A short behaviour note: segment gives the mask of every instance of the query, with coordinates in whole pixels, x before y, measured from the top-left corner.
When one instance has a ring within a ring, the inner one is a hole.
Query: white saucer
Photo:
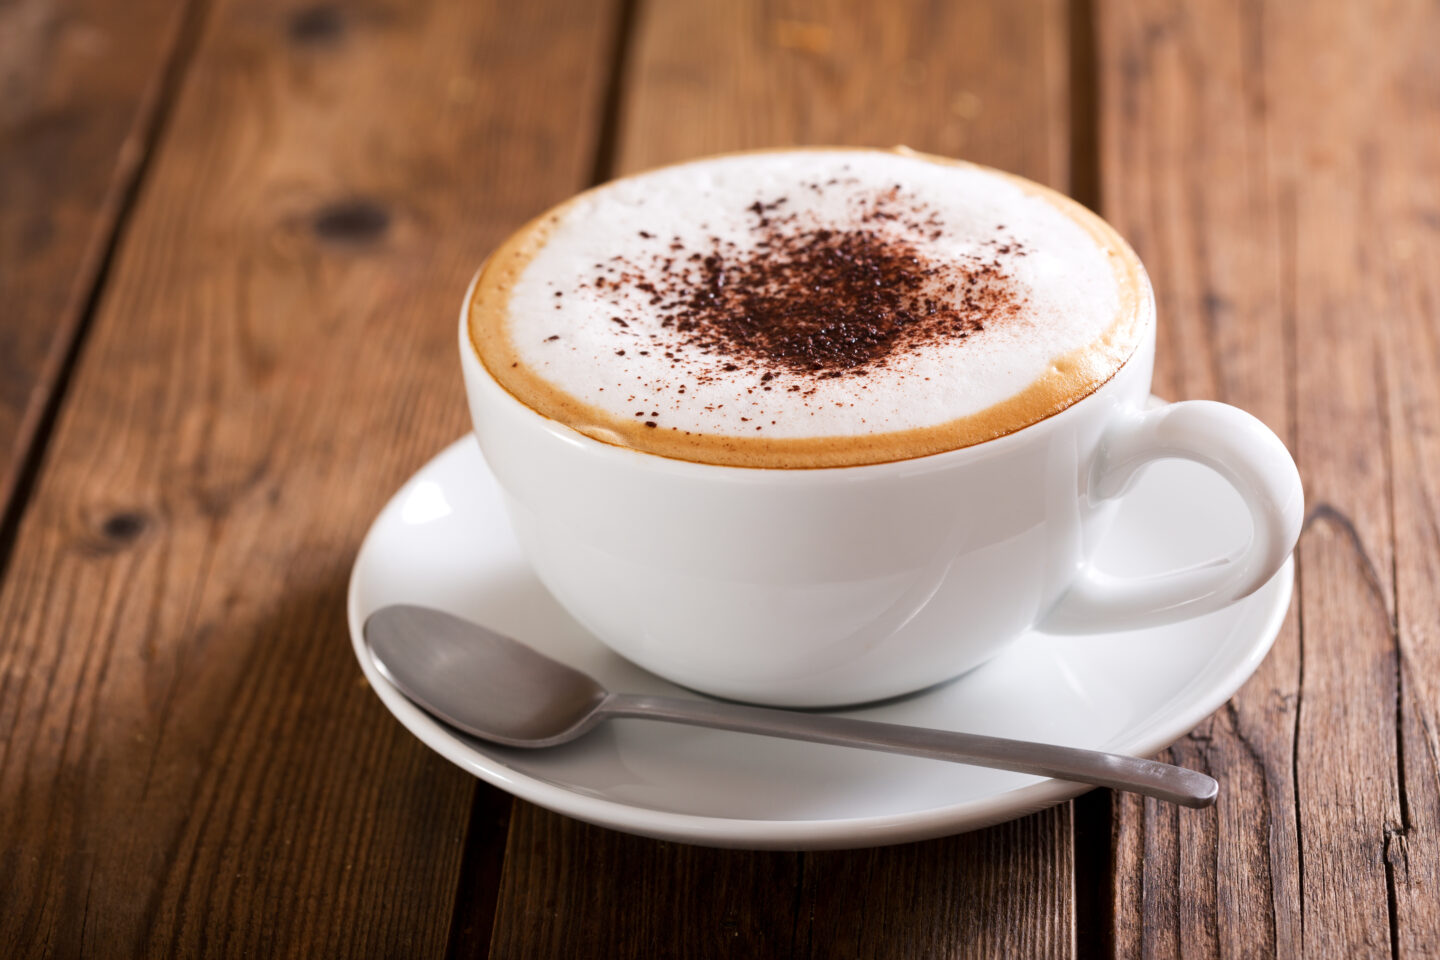
[[[566,747],[530,752],[490,746],[432,721],[378,674],[365,651],[359,629],[368,613],[393,602],[431,605],[497,629],[597,677],[611,689],[696,697],[635,667],[591,638],[552,600],[523,560],[503,511],[498,489],[472,437],[465,437],[434,458],[402,488],[376,519],[357,557],[349,587],[348,614],[355,651],[371,687],[405,727],[448,760],[518,797],[591,823],[654,837],[709,845],[760,848],[842,848],[902,842],[962,832],[1023,815],[1085,791],[1080,785],[962,765],[634,720],[614,721]],[[1233,607],[1178,626],[1080,638],[1029,634],[996,659],[946,686],[851,714],[889,721],[1054,742],[1144,756],[1156,754],[1223,704],[1257,667],[1278,631],[1290,599],[1293,573],[1289,563],[1261,591]],[[1249,520],[1237,495],[1220,478],[1191,463],[1167,462],[1154,465],[1128,497],[1100,553],[1100,565],[1117,573],[1156,572],[1223,554],[1249,536]]]

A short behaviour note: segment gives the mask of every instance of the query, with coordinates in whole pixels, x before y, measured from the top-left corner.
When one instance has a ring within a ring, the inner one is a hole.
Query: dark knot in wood
[[[145,529],[148,524],[146,517],[141,513],[130,511],[122,511],[111,515],[103,523],[101,528],[105,537],[117,543],[127,543],[136,539]]]
[[[316,235],[323,240],[335,243],[354,244],[365,244],[374,242],[386,232],[390,223],[390,215],[384,207],[368,199],[358,198],[329,204],[321,208],[315,216],[313,224]]]
[[[288,34],[291,40],[299,44],[310,45],[323,45],[336,42],[343,34],[345,26],[343,15],[337,7],[327,4],[321,4],[300,9],[289,19]]]

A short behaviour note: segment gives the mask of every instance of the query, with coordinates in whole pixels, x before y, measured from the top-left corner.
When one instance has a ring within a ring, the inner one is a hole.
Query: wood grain
[[[1440,362],[1440,104],[1440,10],[1420,0],[1364,5],[1109,0],[868,4],[853,0],[400,2],[14,0],[0,10],[0,518],[26,458],[39,465],[0,591],[0,956],[726,956],[749,957],[1074,956],[1080,887],[1102,886],[1100,929],[1079,945],[1129,957],[1267,956],[1430,957],[1440,948]],[[383,713],[353,667],[343,620],[344,581],[365,522],[403,478],[466,425],[453,359],[453,311],[470,270],[508,230],[594,177],[728,149],[804,143],[904,144],[1016,170],[1093,200],[1087,77],[1092,9],[1102,210],[1135,243],[1157,283],[1162,319],[1157,389],[1168,396],[1220,398],[1255,412],[1292,445],[1306,480],[1311,515],[1299,554],[1298,599],[1271,655],[1237,696],[1169,754],[1220,778],[1221,804],[1203,812],[1114,797],[1109,878],[1094,872],[1070,804],[973,835],[886,849],[816,854],[720,851],[630,838],[511,802],[433,757]],[[90,329],[59,408],[49,402],[85,325]],[[58,412],[44,461],[27,457],[49,410]]]
[[[971,0],[937,5],[913,0],[882,4],[845,0],[785,0],[781,3],[651,0],[642,4],[626,73],[628,84],[619,115],[619,170],[632,171],[712,153],[765,147],[816,144],[898,145],[1003,167],[1066,190],[1070,184],[1068,17],[1065,0],[1034,0],[1000,5]]]
[[[1260,417],[1294,448],[1293,278],[1288,278],[1293,240],[1282,235],[1282,207],[1267,147],[1266,24],[1233,4],[1097,3],[1100,48],[1102,211],[1133,243],[1153,276],[1160,318],[1155,390],[1166,397],[1218,399],[1239,405]],[[1169,751],[1169,760],[1207,770],[1222,784],[1218,805],[1211,811],[1183,811],[1130,796],[1116,796],[1112,946],[1119,957],[1297,955],[1301,944],[1300,885],[1293,749],[1301,670],[1298,619],[1294,607],[1266,661],[1230,703]]]
[[[598,831],[518,803],[513,822],[491,952],[496,958],[570,956],[736,956],[755,957],[1072,956],[1074,949],[1072,818],[1069,805],[974,835],[890,849],[805,855],[728,852],[668,844]],[[1070,181],[1067,23],[1065,5],[1049,0],[1004,5],[846,2],[734,3],[651,0],[640,5],[620,102],[616,171],[625,172],[708,153],[764,146],[823,143],[909,146],[1013,169],[1066,189]]]
[[[802,854],[720,850],[647,840],[584,824],[516,801],[490,955],[504,958],[607,957],[732,957],[742,960],[795,957],[800,935],[796,907],[803,861]]]
[[[8,506],[88,306],[108,250],[144,158],[148,140],[163,111],[167,70],[177,59],[188,0],[139,0],[121,5],[99,0],[21,0],[0,7],[0,305],[0,518]]]
[[[1263,668],[1222,713],[1176,749],[1177,757],[1205,762],[1225,787],[1217,810],[1187,824],[1148,805],[1125,800],[1117,815],[1114,937],[1117,956],[1428,956],[1436,951],[1434,712],[1429,634],[1436,607],[1434,497],[1423,472],[1433,461],[1435,338],[1434,262],[1415,253],[1434,241],[1436,74],[1434,9],[1407,1],[1374,8],[1338,3],[1259,5],[1099,2],[1104,209],[1135,242],[1162,296],[1161,387],[1176,396],[1213,396],[1252,409],[1291,442],[1307,486],[1309,521],[1299,549],[1298,606]]]
[[[805,948],[792,955],[815,958],[934,957],[1074,957],[1073,821],[1068,803],[1003,826],[938,840],[892,848],[807,854],[804,861],[804,895],[800,904]]]
[[[591,167],[613,16],[603,5],[371,2],[342,7],[233,0],[211,9],[172,118],[120,248],[0,589],[0,956],[436,956],[444,951],[474,783],[403,732],[365,688],[350,652],[343,607],[346,576],[366,523],[403,478],[466,427],[454,355],[454,314],[467,278],[487,249],[531,212],[580,188]]]
[[[1376,25],[1385,44],[1384,69],[1366,92],[1374,97],[1364,173],[1371,183],[1369,223],[1378,281],[1375,304],[1382,326],[1395,540],[1395,604],[1399,662],[1398,708],[1400,817],[1385,825],[1384,855],[1393,903],[1392,942],[1396,955],[1409,958],[1440,956],[1440,712],[1440,480],[1440,262],[1434,254],[1440,237],[1440,188],[1435,175],[1440,166],[1440,66],[1432,56],[1440,30],[1440,11],[1432,5],[1405,3],[1385,8]]]

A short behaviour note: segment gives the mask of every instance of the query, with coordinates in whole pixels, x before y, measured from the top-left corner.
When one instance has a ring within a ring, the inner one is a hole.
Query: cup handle
[[[1124,496],[1144,466],[1160,459],[1184,459],[1200,463],[1218,472],[1239,492],[1250,512],[1254,529],[1249,544],[1235,553],[1187,568],[1146,577],[1116,577],[1099,571],[1088,560],[1081,565],[1071,586],[1040,625],[1041,630],[1069,634],[1148,627],[1187,619],[1222,608],[1256,591],[1278,571],[1298,540],[1303,518],[1303,488],[1295,463],[1281,440],[1255,417],[1235,407],[1208,401],[1187,401],[1131,413],[1109,426],[1090,469],[1089,496],[1091,504]]]

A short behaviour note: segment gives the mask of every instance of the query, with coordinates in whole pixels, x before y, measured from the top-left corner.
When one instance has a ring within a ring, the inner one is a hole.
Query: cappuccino
[[[594,439],[651,454],[702,463],[769,468],[837,467],[902,460],[972,445],[1022,429],[1086,397],[1121,369],[1153,324],[1153,306],[1141,267],[1127,245],[1097,216],[1047,188],[997,171],[899,150],[800,149],[723,156],[668,167],[602,185],[546,213],[510,238],[483,267],[468,308],[469,338],[492,378],[531,409]]]

